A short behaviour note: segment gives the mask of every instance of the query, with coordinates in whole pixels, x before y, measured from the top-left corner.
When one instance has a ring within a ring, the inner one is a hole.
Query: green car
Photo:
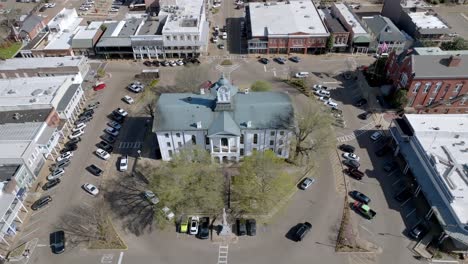
[[[180,223],[179,232],[182,233],[187,233],[188,231],[188,220],[187,218],[183,218]]]

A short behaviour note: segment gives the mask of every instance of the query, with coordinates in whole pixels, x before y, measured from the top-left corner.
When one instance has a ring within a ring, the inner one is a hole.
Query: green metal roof
[[[370,43],[371,41],[369,37],[363,36],[358,36],[353,39],[353,43]]]
[[[226,111],[222,111],[224,112],[219,113],[217,117],[213,122],[210,127],[208,131],[208,136],[226,135],[239,136],[240,136],[240,130],[239,126],[235,123],[230,113]]]

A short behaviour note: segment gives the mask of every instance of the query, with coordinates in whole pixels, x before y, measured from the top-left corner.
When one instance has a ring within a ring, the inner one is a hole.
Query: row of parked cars
[[[200,64],[200,61],[196,58],[183,58],[185,59],[170,60],[166,60],[162,61],[156,60],[150,61],[148,60],[143,62],[144,65],[148,67],[155,66],[153,67],[165,66],[165,67],[169,66],[173,67],[177,66],[181,66],[186,65],[191,63],[194,64]]]
[[[205,217],[193,216],[189,218],[183,218],[179,225],[179,233],[186,233],[190,235],[194,235],[200,239],[208,239],[210,231],[213,227],[210,223],[210,217]],[[256,219],[252,219],[236,218],[236,232],[238,236],[246,236],[244,235],[252,236],[256,235]]]

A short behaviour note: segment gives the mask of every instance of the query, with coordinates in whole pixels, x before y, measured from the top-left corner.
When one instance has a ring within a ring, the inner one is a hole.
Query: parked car
[[[312,226],[309,222],[305,222],[298,225],[296,230],[294,234],[293,235],[293,239],[297,242],[302,241],[303,239],[312,228]]]
[[[280,57],[276,57],[275,59],[274,57],[274,61],[275,61],[280,64],[285,64],[286,60],[286,59]]]
[[[123,101],[129,104],[133,104],[134,103],[134,99],[131,97],[127,95],[125,95],[122,99]]]
[[[247,235],[250,236],[255,236],[256,234],[256,220],[254,219],[247,219],[246,221],[246,225]]]
[[[61,231],[57,231],[50,234],[49,239],[51,250],[54,254],[60,254],[64,252],[65,250],[66,241],[65,240],[65,235],[64,231],[60,230]]]
[[[70,152],[66,152],[59,156],[56,160],[56,162],[60,162],[65,159],[71,159],[69,158],[73,157],[73,152],[69,151]]]
[[[69,152],[71,152],[77,150],[78,147],[77,144],[70,144],[68,142],[60,152],[62,154]]]
[[[73,132],[73,133],[69,135],[69,139],[73,139],[81,136],[85,133],[84,132],[83,130],[79,130],[75,132]]]
[[[260,62],[264,64],[268,64],[269,62],[270,61],[266,58],[260,58],[259,61]]]
[[[153,66],[158,67],[160,66],[160,62],[157,60],[155,60],[152,62]]]
[[[126,117],[128,114],[125,110],[121,108],[118,108],[112,112],[116,115],[119,115],[123,117]]]
[[[102,90],[106,88],[106,84],[104,83],[99,83],[97,84],[93,87],[94,92],[95,91],[97,91]]]
[[[394,171],[392,170],[396,169],[397,165],[395,162],[387,162],[386,164],[385,162],[383,169],[385,170],[383,171],[389,172]]]
[[[84,110],[80,115],[80,117],[83,116],[91,116],[93,115],[95,111],[92,109],[86,109],[88,110]]]
[[[99,107],[100,106],[100,102],[98,101],[95,102],[90,104],[85,108],[88,109],[95,109]]]
[[[159,198],[157,197],[156,196],[152,191],[148,190],[146,190],[143,194],[146,199],[154,205],[157,205],[155,204],[159,203]]]
[[[383,156],[393,150],[392,149],[389,145],[385,144],[387,145],[384,145],[383,147],[379,149],[375,152],[378,157],[382,157]]]
[[[101,176],[103,172],[104,171],[95,165],[93,164],[89,166],[86,169],[92,174],[96,176]]]
[[[361,202],[357,201],[355,201],[351,206],[353,210],[354,210],[369,220],[373,219],[376,215],[376,212],[373,210],[367,205]]]
[[[113,114],[113,115],[110,116],[111,119],[121,124],[124,122],[125,118],[122,116]]]
[[[202,217],[199,224],[199,230],[197,236],[200,239],[208,239],[209,237],[209,229],[210,221],[209,217]]]
[[[105,150],[106,152],[111,153],[113,150],[113,146],[109,143],[103,140],[99,142],[96,146],[101,149]]]
[[[362,193],[356,190],[354,190],[349,193],[352,198],[356,200],[365,204],[369,204],[371,201],[371,199]]]
[[[99,148],[96,151],[96,155],[101,158],[101,159],[106,160],[110,158],[110,154],[104,150]]]
[[[58,162],[50,167],[50,171],[53,171],[59,168],[63,168],[67,167],[70,163],[71,161],[69,159],[65,159],[60,162]]]
[[[144,61],[143,64],[148,67],[152,66],[152,62],[150,61]]]
[[[354,160],[349,160],[347,159],[343,161],[343,164],[349,167],[350,168],[358,169],[360,166],[359,162]]]
[[[237,234],[238,236],[242,236],[246,235],[246,223],[245,219],[239,218],[236,219]]]
[[[300,187],[300,189],[305,190],[311,186],[315,181],[315,179],[307,177],[301,182]]]
[[[97,196],[99,193],[99,191],[97,187],[92,184],[86,183],[84,184],[82,185],[84,186],[82,186],[85,191],[94,196]]]
[[[127,171],[128,167],[128,155],[124,155],[126,156],[121,156],[120,159],[119,167],[119,171]]]
[[[411,192],[410,188],[406,188],[394,196],[394,197],[397,201],[401,203],[405,202],[410,199],[413,195],[412,190]]]
[[[66,145],[69,145],[76,144],[81,141],[81,138],[79,137],[72,139],[67,142]]]
[[[225,47],[226,46],[222,43],[218,44],[218,46],[219,49],[224,49]]]
[[[364,173],[360,171],[357,169],[351,168],[347,168],[346,170],[345,168],[345,173],[354,178],[357,180],[361,180],[364,176]]]
[[[175,215],[174,214],[169,208],[165,206],[166,207],[164,207],[161,209],[167,220],[171,220],[173,219]]]
[[[188,231],[188,220],[185,216],[185,218],[182,218],[180,223],[179,226],[179,232],[182,233],[187,233]]]
[[[105,132],[111,135],[112,136],[117,137],[119,135],[119,131],[117,129],[109,127],[108,126],[105,130]]]
[[[121,128],[121,126],[118,122],[114,121],[110,121],[109,123],[108,121],[108,126],[109,126],[115,129],[120,130]]]
[[[83,129],[87,126],[86,125],[85,123],[81,123],[77,124],[74,128],[71,129],[72,132],[76,132],[81,130],[85,130]]]
[[[176,64],[179,66],[183,66],[184,64],[184,62],[183,61],[179,59],[179,60],[176,61]]]
[[[343,144],[339,146],[339,149],[345,152],[352,153],[354,153],[355,149],[356,148],[350,145],[344,144]]]
[[[309,76],[309,72],[297,72],[295,75],[296,78],[307,78]]]
[[[132,84],[128,86],[128,89],[133,92],[138,93],[142,92],[144,88],[143,85],[139,84]]]
[[[382,140],[383,134],[383,133],[379,131],[377,131],[373,133],[370,137],[374,142],[376,142],[380,140],[381,138]]]
[[[358,115],[358,118],[362,120],[366,120],[370,117],[372,116],[372,112],[367,111],[367,112],[362,113]]]
[[[76,125],[77,124],[85,122],[90,122],[88,121],[92,120],[92,115],[87,115],[89,116],[81,116],[76,120],[74,124]]]
[[[192,216],[190,219],[190,225],[189,234],[192,235],[196,235],[198,233],[199,217],[197,216]]]
[[[36,201],[31,205],[31,209],[33,210],[37,210],[45,206],[50,202],[52,201],[52,197],[48,195],[43,197],[42,197]]]
[[[364,98],[359,99],[358,101],[356,101],[354,105],[357,107],[360,107],[366,104],[367,104],[367,100]]]
[[[418,240],[425,236],[429,230],[425,224],[421,222],[422,223],[419,223],[410,230],[409,235],[411,237],[414,239]]]
[[[294,56],[290,58],[290,60],[296,63],[298,63],[302,60],[298,57],[296,56]]]
[[[57,178],[46,182],[42,187],[43,190],[45,191],[50,189],[58,185],[61,181],[59,178]]]
[[[116,141],[116,138],[108,134],[104,134],[101,136],[101,140],[102,139],[107,142],[112,144],[113,143]]]
[[[339,106],[338,105],[337,103],[330,100],[329,100],[325,102],[324,101],[324,105],[325,105],[329,107],[335,108]]]
[[[65,172],[63,168],[58,168],[53,171],[47,176],[47,180],[51,181],[52,180],[56,179],[62,176]]]
[[[341,155],[345,158],[349,160],[353,160],[358,161],[360,160],[360,157],[353,153],[345,152]]]
[[[330,96],[330,92],[325,90],[318,90],[314,92],[316,95],[321,96]]]
[[[327,96],[322,96],[318,98],[320,99],[318,100],[325,102],[329,101],[330,99],[331,101],[331,98]]]
[[[314,84],[312,88],[314,91],[325,90],[328,88],[326,87],[325,87],[319,84]]]

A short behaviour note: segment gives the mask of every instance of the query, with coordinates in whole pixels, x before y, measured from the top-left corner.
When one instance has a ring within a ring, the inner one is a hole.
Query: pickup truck
[[[370,208],[369,206],[363,203],[356,201],[352,204],[352,209],[353,209],[359,213],[366,218],[370,220],[374,218],[376,214],[376,212],[371,209]]]

